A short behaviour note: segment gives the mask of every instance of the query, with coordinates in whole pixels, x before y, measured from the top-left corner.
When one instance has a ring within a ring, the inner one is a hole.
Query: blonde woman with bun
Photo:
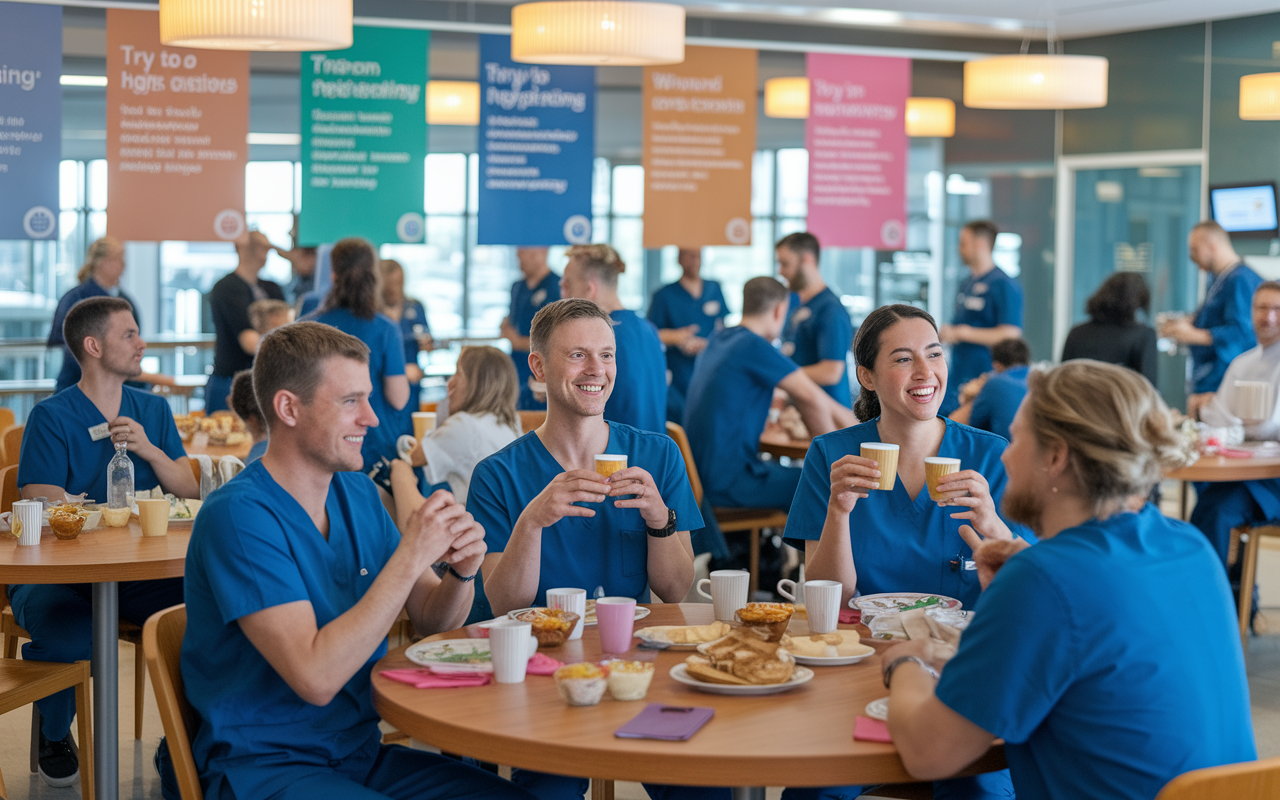
[[[985,589],[954,658],[944,664],[932,658],[926,642],[910,641],[882,653],[883,678],[890,689],[889,731],[907,770],[918,779],[937,779],[962,771],[1001,737],[1018,798],[1150,798],[1182,771],[1256,759],[1244,665],[1229,586],[1216,554],[1198,530],[1140,502],[1168,467],[1181,464],[1179,444],[1164,404],[1145,377],[1119,366],[1079,359],[1030,376],[1029,391],[1011,426],[1012,441],[1002,456],[1009,479],[1002,505],[1007,516],[1032,527],[1040,542],[1029,550],[1017,541],[987,540],[982,524],[965,528]]]

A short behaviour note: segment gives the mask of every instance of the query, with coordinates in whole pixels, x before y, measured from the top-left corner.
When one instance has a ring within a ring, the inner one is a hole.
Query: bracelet
[[[937,670],[924,661],[922,658],[914,655],[908,655],[896,659],[887,665],[883,671],[883,683],[886,688],[890,688],[892,676],[897,667],[906,662],[913,662],[920,666],[923,670],[935,680],[938,680],[940,676]]]
[[[453,566],[444,561],[442,561],[432,565],[432,569],[438,578],[443,578],[446,573],[451,575],[461,582],[466,583],[474,581],[479,573],[468,576],[464,576],[455,570]]]

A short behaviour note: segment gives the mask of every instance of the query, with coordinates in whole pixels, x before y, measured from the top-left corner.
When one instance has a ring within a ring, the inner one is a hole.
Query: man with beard
[[[817,237],[805,231],[786,235],[774,246],[779,274],[793,292],[787,323],[782,333],[782,351],[804,370],[808,376],[840,404],[850,408],[852,402],[845,361],[854,338],[850,317],[837,296],[824,282],[819,271],[820,245]]]

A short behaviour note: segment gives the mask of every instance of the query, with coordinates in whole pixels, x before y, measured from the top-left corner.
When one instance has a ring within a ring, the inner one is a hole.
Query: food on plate
[[[831,633],[802,636],[789,636],[783,639],[782,645],[795,655],[805,657],[824,658],[850,657],[868,654],[875,650],[871,646],[862,644],[857,631],[836,631]]]
[[[608,670],[607,684],[610,693],[615,700],[628,701],[643,699],[646,695],[654,673],[654,663],[629,660],[609,660],[605,665]]]
[[[699,655],[690,656],[685,662],[687,674],[705,682],[741,685],[766,685],[783,683],[791,679],[795,668],[794,656],[777,642],[767,641],[759,630],[746,628],[735,630],[721,639],[699,647]]]
[[[542,608],[533,608],[518,614],[517,620],[531,623],[533,635],[537,638],[540,647],[556,647],[562,645],[572,632],[578,620],[578,614],[560,609]]]
[[[564,701],[571,706],[595,706],[602,698],[607,685],[607,672],[599,666],[584,662],[562,666],[555,671],[554,677],[559,693]]]
[[[252,437],[247,431],[242,421],[229,412],[216,412],[211,416],[175,415],[175,424],[183,441],[188,441],[198,432],[208,434],[208,444],[216,446],[240,446],[252,444]]]
[[[164,495],[170,502],[170,519],[193,519],[201,505],[201,501],[179,498],[170,494]]]
[[[105,524],[111,527],[123,527],[128,525],[131,510],[127,507],[121,508],[109,508],[102,508],[102,519]]]
[[[596,603],[596,599],[588,599],[585,601],[584,620],[584,625],[593,625],[597,624],[597,619],[595,607]]]
[[[698,644],[714,641],[723,637],[729,633],[731,629],[726,622],[717,621],[707,625],[681,626],[655,626],[639,629],[635,633],[640,639],[677,645]]]
[[[66,505],[53,508],[49,513],[49,524],[57,538],[66,540],[76,538],[83,528],[88,517],[88,513],[78,506]]]
[[[735,613],[735,617],[741,625],[764,632],[769,641],[779,642],[786,631],[791,618],[794,612],[794,606],[780,603],[749,603]]]

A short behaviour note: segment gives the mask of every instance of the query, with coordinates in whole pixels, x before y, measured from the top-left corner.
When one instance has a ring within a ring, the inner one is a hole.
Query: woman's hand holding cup
[[[879,489],[881,475],[878,462],[872,459],[859,456],[849,455],[841,458],[832,466],[829,507],[834,511],[843,514],[851,513],[858,499],[866,497],[869,491]]]

